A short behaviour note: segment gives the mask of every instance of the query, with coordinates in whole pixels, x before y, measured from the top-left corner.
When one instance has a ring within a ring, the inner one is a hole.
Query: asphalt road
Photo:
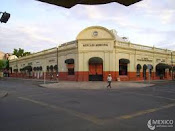
[[[15,80],[9,79],[7,80],[0,80],[0,91],[8,91],[8,96],[0,99],[0,131],[148,131],[150,130],[147,125],[148,120],[174,120],[175,123],[175,82],[169,82],[171,81],[163,82],[154,82],[157,84],[155,86],[151,87],[136,89],[119,89],[115,90],[111,89],[101,90],[81,90],[79,89],[75,90],[71,89],[67,90],[59,89],[41,88],[43,87],[38,86],[41,82],[34,81],[28,80]],[[155,131],[174,131],[175,127],[156,127]],[[172,126],[175,126],[174,122]]]

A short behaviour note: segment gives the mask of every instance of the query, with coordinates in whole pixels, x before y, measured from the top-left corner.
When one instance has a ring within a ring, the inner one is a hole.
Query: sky
[[[0,51],[7,53],[12,53],[15,48],[22,48],[26,51],[29,51],[33,53],[46,49],[55,47],[65,42],[75,40],[79,32],[86,28],[90,26],[102,26],[108,28],[109,30],[114,29],[116,30],[118,35],[122,37],[128,37],[131,43],[157,47],[166,49],[175,50],[175,0],[144,0],[128,7],[122,5],[117,3],[113,3],[101,5],[77,5],[69,9],[53,5],[40,2],[33,0],[1,0],[0,5],[0,11],[3,12],[5,11],[11,14],[9,21],[5,24],[0,22]]]

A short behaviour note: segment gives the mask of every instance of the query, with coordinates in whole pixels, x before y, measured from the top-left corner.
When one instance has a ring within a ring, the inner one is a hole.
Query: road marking
[[[40,101],[33,100],[25,97],[17,97],[20,99],[34,103],[39,105],[53,109],[57,111],[61,111],[65,112],[69,114],[77,117],[91,122],[97,125],[102,125],[104,124],[104,120],[98,118],[94,116],[88,115],[84,113],[77,112],[73,110],[68,109],[54,105],[53,105]]]
[[[44,96],[49,95],[53,95],[53,93],[51,93],[39,92],[40,93],[30,94],[26,96],[32,97],[39,96],[37,95]]]
[[[144,96],[149,96],[159,98],[165,99],[173,101],[175,101],[175,99],[171,98],[169,98],[161,96],[155,95],[145,94],[133,92],[126,92],[116,91],[124,94],[132,94]]]
[[[145,115],[146,114],[155,112],[161,110],[170,108],[175,106],[175,103],[173,103],[171,104],[166,105],[156,108],[150,109],[137,112],[132,114],[124,115],[117,117],[114,118],[116,119],[130,119],[138,116]]]
[[[157,92],[170,93],[175,93],[175,91],[171,91],[163,90],[156,90],[153,92]]]

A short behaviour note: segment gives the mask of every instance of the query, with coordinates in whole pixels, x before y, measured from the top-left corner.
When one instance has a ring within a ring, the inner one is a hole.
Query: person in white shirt
[[[111,89],[111,85],[112,79],[111,74],[109,74],[107,78],[108,83],[107,88],[110,87]]]

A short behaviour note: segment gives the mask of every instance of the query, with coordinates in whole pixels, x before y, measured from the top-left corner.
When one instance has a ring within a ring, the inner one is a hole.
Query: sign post
[[[149,85],[151,80],[151,75],[152,65],[148,64],[149,76]]]
[[[173,71],[174,71],[173,68],[174,68],[173,63],[174,65],[173,58],[173,52],[171,52],[171,60],[172,72],[171,76],[172,74],[172,80],[174,80]]]
[[[57,83],[59,83],[59,79],[58,81],[59,77],[59,74],[57,72]]]
[[[46,80],[45,76],[46,78],[46,73],[44,71],[44,85],[45,83],[45,78]]]

